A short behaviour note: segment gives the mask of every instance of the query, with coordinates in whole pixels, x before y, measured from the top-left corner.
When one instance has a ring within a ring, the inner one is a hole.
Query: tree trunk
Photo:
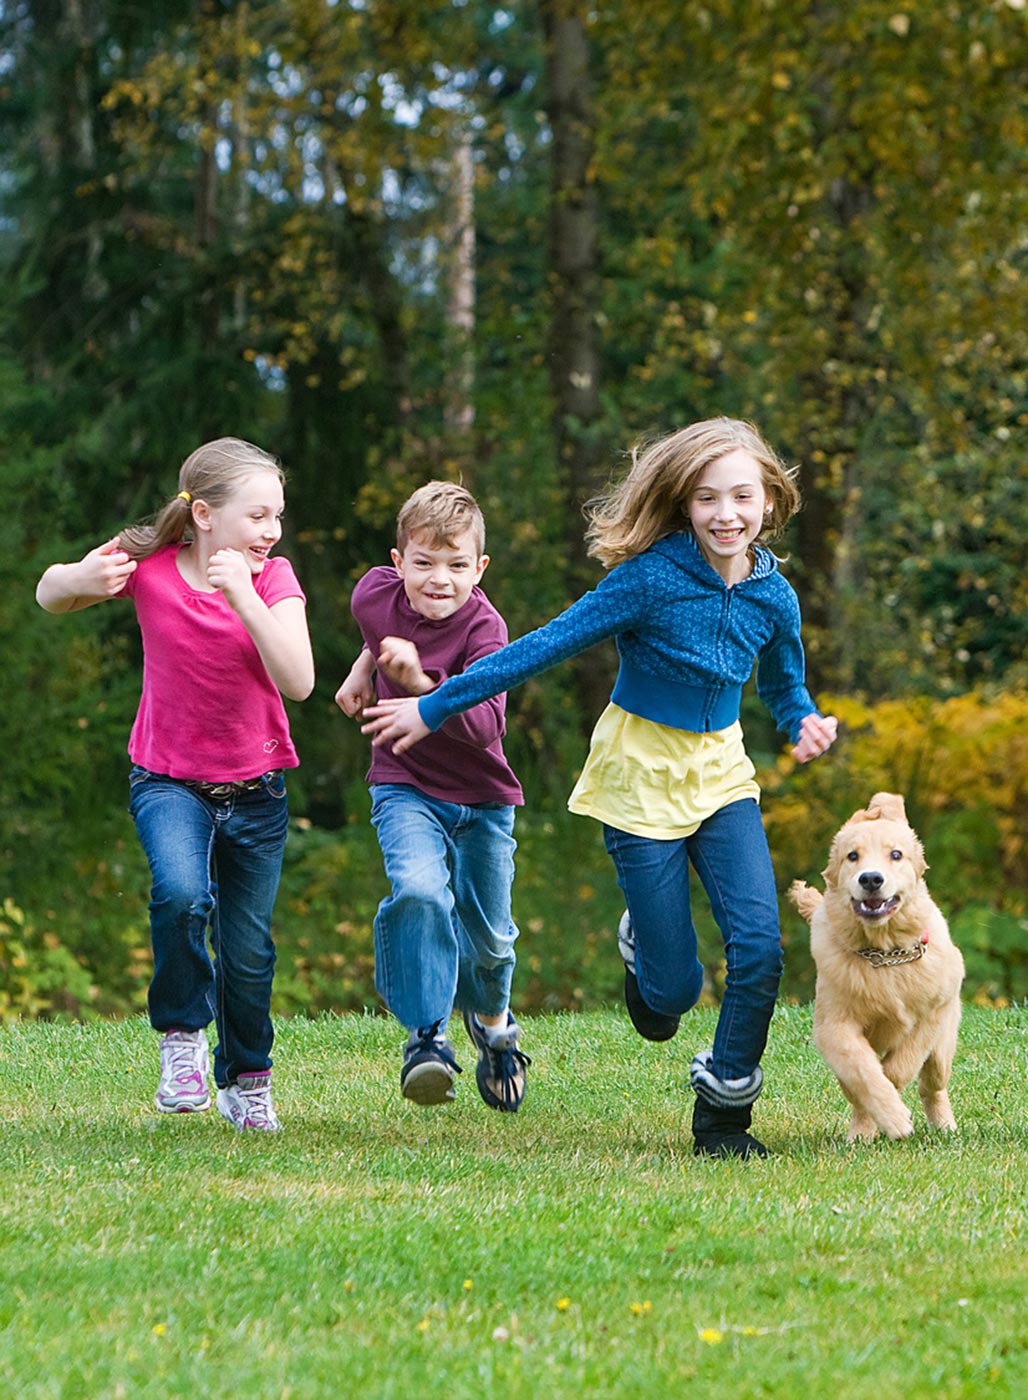
[[[549,242],[550,325],[548,350],[556,453],[566,507],[566,585],[569,598],[576,597],[596,582],[596,565],[587,557],[582,505],[599,490],[600,350],[598,331],[598,207],[591,167],[595,138],[585,4],[580,0],[539,0],[546,43],[547,110],[552,136]],[[607,700],[616,662],[612,646],[603,653],[591,652],[574,663],[573,674],[583,720],[591,725]]]
[[[458,455],[462,458],[466,483],[472,487],[470,441],[475,419],[474,394],[475,359],[474,353],[475,293],[474,159],[471,132],[463,123],[454,130],[451,162],[447,323],[449,348],[446,365],[444,421]]]
[[[597,328],[598,272],[597,201],[590,168],[594,146],[594,123],[584,5],[578,0],[540,0],[546,43],[547,108],[552,134],[551,195],[549,229],[549,275],[551,294],[549,361],[554,417],[554,431],[568,512],[567,544],[572,572],[580,575],[586,565],[580,507],[598,488],[596,430],[599,413],[600,355]]]

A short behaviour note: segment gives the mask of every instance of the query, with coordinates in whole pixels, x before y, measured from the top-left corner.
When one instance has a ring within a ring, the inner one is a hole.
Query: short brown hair
[[[485,548],[485,523],[481,510],[472,494],[462,484],[433,481],[416,490],[400,509],[397,519],[397,548],[402,555],[412,535],[423,532],[430,536],[433,544],[451,544],[459,535],[469,531],[473,534],[477,556],[481,557]]]

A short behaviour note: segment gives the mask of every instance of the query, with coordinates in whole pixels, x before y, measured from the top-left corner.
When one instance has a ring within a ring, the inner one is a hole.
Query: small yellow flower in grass
[[[152,1330],[154,1335],[159,1336],[163,1336],[167,1330],[165,1323],[161,1322],[154,1325]]]
[[[417,1325],[416,1330],[423,1333],[429,1330],[430,1322],[427,1317],[423,1317]]]
[[[647,1299],[641,1302],[637,1301],[633,1301],[630,1305],[630,1311],[634,1316],[638,1316],[650,1313],[652,1309],[651,1301]]]
[[[556,1302],[556,1306],[557,1310],[562,1312],[567,1311],[570,1305],[570,1298],[566,1297],[560,1297]]]
[[[469,1278],[464,1280],[463,1285],[463,1289],[466,1291],[470,1291],[473,1285],[472,1280]]]
[[[724,1339],[724,1331],[714,1328],[704,1328],[699,1333],[699,1339],[705,1343],[711,1345],[720,1344]]]
[[[343,1288],[345,1292],[352,1292],[354,1287],[354,1283],[351,1279],[347,1279],[343,1284]]]

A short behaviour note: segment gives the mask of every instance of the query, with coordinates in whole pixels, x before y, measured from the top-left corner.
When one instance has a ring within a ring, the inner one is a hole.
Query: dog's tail
[[[800,880],[795,880],[789,888],[787,894],[803,918],[809,923],[816,909],[822,900],[822,893]]]

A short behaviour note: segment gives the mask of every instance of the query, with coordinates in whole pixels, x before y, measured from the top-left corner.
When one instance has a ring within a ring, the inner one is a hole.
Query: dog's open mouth
[[[875,921],[886,918],[892,914],[899,905],[900,899],[897,894],[889,898],[870,897],[861,900],[852,899],[851,904],[857,916],[863,919]]]

